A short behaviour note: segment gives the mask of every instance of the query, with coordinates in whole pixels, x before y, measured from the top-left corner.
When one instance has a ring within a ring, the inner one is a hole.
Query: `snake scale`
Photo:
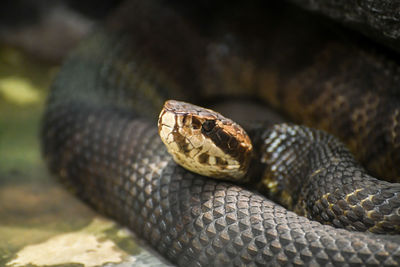
[[[42,124],[43,152],[51,171],[76,194],[98,210],[130,228],[172,263],[182,266],[230,265],[235,266],[301,266],[397,266],[400,261],[400,236],[357,232],[322,224],[291,212],[251,189],[194,174],[177,165],[167,152],[157,133],[157,116],[165,100],[170,98],[201,102],[202,98],[251,97],[261,99],[282,112],[294,121],[323,129],[337,135],[356,155],[372,174],[378,174],[390,181],[396,181],[400,171],[400,106],[398,89],[400,69],[394,56],[355,33],[339,30],[330,23],[285,5],[253,2],[218,7],[214,10],[198,9],[172,1],[168,7],[164,1],[128,1],[106,22],[95,30],[67,59],[53,84]],[[364,230],[376,224],[370,220],[388,215],[389,223],[380,225],[382,229],[395,232],[398,221],[399,185],[373,180],[336,139],[320,131],[300,126],[278,124],[263,131],[264,149],[271,152],[272,174],[294,173],[295,177],[308,173],[312,187],[304,190],[323,194],[313,210],[319,220],[330,219],[330,223],[350,229]],[[285,153],[288,149],[296,156],[292,165],[285,166]],[[325,176],[325,181],[315,185],[312,179],[316,176]],[[208,11],[206,20],[199,15],[200,11]],[[349,224],[353,217],[360,219],[355,225]],[[346,184],[340,189],[333,188],[340,183]],[[345,218],[339,216],[347,211]]]

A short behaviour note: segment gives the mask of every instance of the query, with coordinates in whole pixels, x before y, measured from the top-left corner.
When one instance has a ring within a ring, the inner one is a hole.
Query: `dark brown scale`
[[[219,145],[223,146],[228,147],[229,150],[231,148],[228,145],[229,139],[230,141],[230,136],[222,130],[220,131],[216,134],[218,139],[219,139]]]
[[[209,159],[209,157],[208,153],[203,153],[199,155],[198,159],[200,163],[207,163]]]
[[[227,162],[219,157],[216,157],[216,163],[222,167],[222,168],[227,165]]]
[[[206,120],[202,125],[202,130],[203,130],[208,133],[212,131],[214,129],[215,125],[215,120]]]
[[[205,130],[204,125],[206,123],[203,123],[202,131],[204,135],[211,139],[213,143],[225,153],[230,155],[233,158],[239,162],[245,162],[250,155],[246,151],[248,149],[240,145],[236,140],[231,142],[234,138],[229,136],[221,126],[215,124],[215,121],[209,120],[205,122],[209,122]],[[234,148],[228,143],[237,145]],[[226,162],[222,164],[222,165],[226,165]],[[245,166],[245,164],[242,165]]]

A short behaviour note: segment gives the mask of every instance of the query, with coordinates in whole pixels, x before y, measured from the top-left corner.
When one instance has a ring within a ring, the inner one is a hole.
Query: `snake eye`
[[[202,129],[206,132],[210,132],[215,126],[215,121],[213,120],[206,120],[202,125]]]

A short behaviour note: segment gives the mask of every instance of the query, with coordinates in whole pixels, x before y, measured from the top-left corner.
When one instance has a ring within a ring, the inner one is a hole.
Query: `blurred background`
[[[97,214],[69,193],[50,176],[41,157],[39,138],[40,121],[50,84],[63,60],[69,52],[90,30],[99,21],[105,18],[121,1],[117,0],[100,1],[54,0],[14,0],[5,2],[0,10],[0,266],[161,266],[165,265],[142,245],[137,243],[129,231],[116,225],[111,221]]]

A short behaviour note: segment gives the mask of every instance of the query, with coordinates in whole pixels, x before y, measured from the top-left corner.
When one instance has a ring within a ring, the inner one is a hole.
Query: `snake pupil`
[[[206,132],[210,132],[215,126],[215,121],[213,120],[206,120],[202,125],[202,129]]]

